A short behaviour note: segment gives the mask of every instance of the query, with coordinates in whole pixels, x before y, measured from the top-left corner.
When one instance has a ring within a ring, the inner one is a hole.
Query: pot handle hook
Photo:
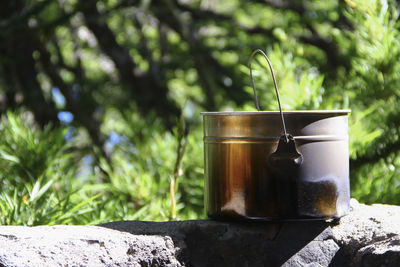
[[[274,72],[270,61],[265,52],[260,49],[255,49],[252,53],[249,60],[249,65],[251,81],[254,93],[254,99],[256,107],[258,111],[262,111],[259,105],[258,99],[256,91],[256,87],[254,81],[252,73],[252,62],[253,58],[257,53],[261,53],[267,61],[270,69],[274,85],[278,103],[281,119],[285,140],[287,144],[289,141],[289,137],[287,133],[283,114],[280,101],[279,93],[276,81]]]
[[[254,98],[257,110],[260,111],[261,109],[259,105],[256,91],[256,87],[254,81],[252,73],[252,61],[255,54],[260,53],[264,56],[267,61],[270,68],[273,81],[278,102],[280,114],[284,135],[280,137],[276,151],[269,155],[268,162],[277,173],[283,172],[287,174],[293,172],[293,174],[302,163],[303,159],[302,155],[298,152],[294,138],[289,134],[287,133],[283,114],[280,101],[279,93],[276,81],[274,72],[270,61],[266,54],[261,49],[257,49],[250,55],[249,65],[251,81],[254,92]]]

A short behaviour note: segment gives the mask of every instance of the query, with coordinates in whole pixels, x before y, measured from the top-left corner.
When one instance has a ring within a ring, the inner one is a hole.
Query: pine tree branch
[[[168,97],[168,89],[165,85],[161,85],[154,79],[150,73],[144,73],[140,76],[135,74],[137,67],[133,59],[126,48],[117,43],[115,35],[106,22],[103,16],[98,11],[96,7],[96,1],[91,0],[87,0],[82,11],[85,17],[86,24],[95,36],[102,50],[112,59],[116,66],[122,83],[132,100],[133,98],[142,114],[148,114],[151,110],[155,110],[168,128],[172,127],[176,118],[179,114],[179,110],[173,102]]]
[[[370,164],[374,164],[378,162],[379,162],[379,160],[388,158],[390,155],[394,154],[398,155],[400,152],[400,141],[398,140],[391,142],[386,144],[383,148],[376,150],[374,153],[370,154],[365,154],[356,158],[357,159],[350,159],[350,168],[351,170],[355,170],[365,165]]]

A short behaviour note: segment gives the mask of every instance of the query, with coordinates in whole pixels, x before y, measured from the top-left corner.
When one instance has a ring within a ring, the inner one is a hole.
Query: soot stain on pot
[[[275,189],[277,203],[278,215],[283,218],[289,218],[294,217],[297,213],[297,192],[296,188],[297,188],[296,178],[292,176],[283,175],[275,174],[273,177],[274,184],[273,188]]]
[[[286,143],[282,137],[278,144],[276,151],[271,154],[267,157],[267,164],[273,183],[271,188],[275,189],[274,193],[276,202],[277,213],[280,218],[303,218],[319,216],[321,217],[328,216],[334,217],[338,215],[337,204],[339,192],[337,182],[341,180],[333,175],[328,175],[318,179],[312,179],[312,177],[303,177],[300,173],[301,164],[303,159],[301,154],[297,149],[295,142],[293,138]]]
[[[284,175],[275,173],[272,177],[273,185],[271,188],[275,189],[274,195],[276,196],[277,215],[281,218],[287,219],[300,218],[305,218],[318,216],[323,217],[330,216],[334,217],[338,215],[337,208],[338,188],[334,180],[335,179],[320,179],[316,181],[308,180],[302,180],[297,176]]]
[[[299,170],[293,169],[289,172],[285,169],[274,169],[265,163],[265,158],[259,155],[271,154],[271,150],[265,148],[274,146],[261,146],[257,144],[246,144],[247,148],[243,148],[243,143],[239,148],[234,144],[215,144],[215,149],[226,155],[226,157],[216,157],[214,163],[222,167],[214,169],[218,173],[213,173],[213,177],[225,177],[225,180],[213,179],[211,185],[209,194],[214,196],[209,204],[214,212],[223,214],[229,217],[257,217],[289,219],[299,218],[337,216],[336,206],[338,195],[338,187],[335,182],[337,178],[328,176],[315,180],[300,177]]]
[[[298,199],[298,206],[297,206],[299,215],[306,216],[337,216],[337,205],[336,205],[338,197],[338,187],[335,181],[338,179],[333,176],[328,176],[317,180],[306,180],[299,183],[297,191]]]
[[[251,156],[252,158],[253,177],[248,180],[246,187],[246,194],[249,196],[246,198],[247,216],[254,217],[278,217],[279,215],[277,205],[277,198],[276,193],[273,189],[274,182],[269,171],[265,163],[265,159],[264,155],[272,153],[273,144],[270,142],[262,145],[253,143]]]
[[[330,119],[326,120],[325,115],[316,114],[287,116],[290,132],[292,127],[296,126],[298,130],[292,133],[299,133],[305,127],[315,127],[314,121],[321,121],[322,125],[318,125],[318,129],[308,131],[306,135],[296,135],[294,138],[300,153],[305,157],[298,172],[288,174],[288,168],[283,167],[281,174],[272,169],[266,162],[266,158],[276,150],[278,143],[279,129],[275,131],[276,119],[270,119],[276,115],[258,113],[254,115],[231,114],[217,115],[211,114],[204,117],[206,126],[210,128],[205,131],[206,211],[208,215],[214,218],[221,217],[233,219],[261,220],[268,221],[336,218],[345,215],[348,211],[348,201],[350,196],[348,181],[348,165],[347,137],[336,132],[332,127],[338,127]],[[341,116],[340,121],[346,129],[347,117]],[[228,127],[219,127],[221,122],[230,121]],[[336,135],[327,135],[327,130]],[[335,115],[328,113],[328,118]],[[303,119],[307,122],[303,126]],[[252,123],[255,118],[257,123]]]
[[[303,158],[301,154],[297,151],[296,144],[292,136],[281,136],[275,151],[266,158],[266,163],[271,173],[272,179],[274,182],[274,186],[272,187],[275,191],[277,203],[278,213],[279,217],[288,218],[295,216],[297,213],[296,206],[297,208],[297,185],[299,173],[298,171],[301,165]]]

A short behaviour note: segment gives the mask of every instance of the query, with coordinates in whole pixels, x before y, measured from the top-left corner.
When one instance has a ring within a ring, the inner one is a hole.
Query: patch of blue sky
[[[122,136],[115,132],[116,131],[110,131],[108,135],[108,140],[107,140],[110,144],[115,145],[120,144],[122,142],[127,142],[128,140],[126,136]]]
[[[67,111],[62,111],[57,114],[58,118],[62,123],[69,124],[73,121],[74,117],[72,113]]]

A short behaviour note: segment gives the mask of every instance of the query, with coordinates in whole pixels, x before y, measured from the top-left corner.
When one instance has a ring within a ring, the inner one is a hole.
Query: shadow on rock
[[[123,221],[107,223],[99,226],[131,233],[137,235],[154,235],[169,236],[173,239],[179,261],[186,266],[299,266],[317,264],[324,266],[343,266],[344,258],[340,252],[339,247],[333,239],[330,225],[323,221],[274,223],[262,222],[226,222],[206,220],[196,221],[156,222]]]

